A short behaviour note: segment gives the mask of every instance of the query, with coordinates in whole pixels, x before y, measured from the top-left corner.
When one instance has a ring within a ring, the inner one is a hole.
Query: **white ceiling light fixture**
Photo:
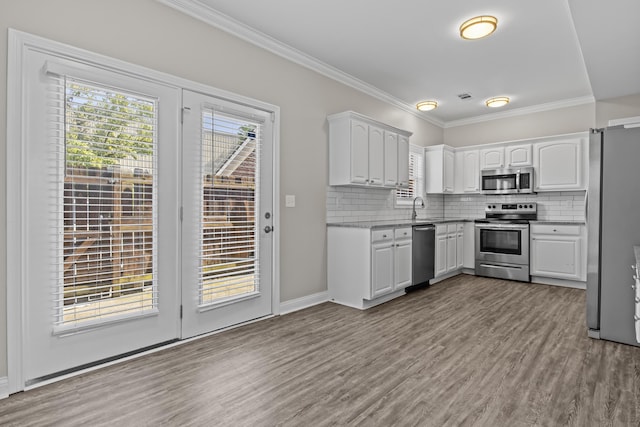
[[[498,108],[507,105],[510,101],[511,100],[507,97],[502,96],[504,97],[495,97],[488,99],[485,103],[487,107],[494,108]]]
[[[422,101],[424,102],[419,102],[416,106],[416,108],[420,111],[430,111],[435,109],[438,105],[437,101]]]
[[[463,39],[472,40],[483,38],[491,34],[496,30],[498,21],[496,17],[487,15],[483,16],[476,16],[464,22],[460,27],[460,35]]]

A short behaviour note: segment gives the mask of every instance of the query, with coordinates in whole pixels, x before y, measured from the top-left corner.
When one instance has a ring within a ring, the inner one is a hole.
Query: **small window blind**
[[[58,218],[56,262],[58,269],[58,281],[55,292],[56,314],[53,325],[65,330],[154,312],[157,308],[156,261],[157,196],[156,183],[157,99],[64,76],[53,76],[54,91],[58,96],[51,110],[54,127],[63,124],[63,133],[55,139],[58,169],[59,191],[57,197],[52,197],[52,214]]]
[[[407,204],[412,202],[415,197],[423,196],[424,180],[424,157],[421,146],[410,145],[409,162],[409,186],[406,188],[396,190],[396,202],[399,204]]]
[[[232,301],[259,293],[259,264],[258,260],[259,240],[257,212],[259,212],[261,124],[241,116],[212,109],[204,109],[202,114],[201,191],[201,226],[199,292],[199,305],[203,307]]]

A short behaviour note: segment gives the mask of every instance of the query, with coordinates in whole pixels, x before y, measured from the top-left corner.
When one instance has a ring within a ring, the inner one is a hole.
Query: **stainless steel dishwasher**
[[[434,278],[435,250],[435,225],[427,224],[429,225],[417,225],[413,226],[412,239],[412,285],[406,289],[409,291],[429,285],[429,280]]]

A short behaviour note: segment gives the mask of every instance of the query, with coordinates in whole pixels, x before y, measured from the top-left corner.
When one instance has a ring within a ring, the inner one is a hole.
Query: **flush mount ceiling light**
[[[496,17],[490,16],[478,16],[465,21],[460,27],[460,36],[464,39],[472,40],[482,38],[488,36],[496,30],[498,21]]]
[[[435,109],[438,105],[437,101],[424,101],[417,104],[416,107],[419,111],[429,111]]]
[[[510,102],[510,99],[507,97],[496,97],[488,99],[485,103],[487,107],[494,108],[502,107]]]

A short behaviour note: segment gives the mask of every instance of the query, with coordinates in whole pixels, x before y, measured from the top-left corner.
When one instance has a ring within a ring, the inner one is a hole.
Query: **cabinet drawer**
[[[449,224],[447,224],[447,233],[455,233],[457,230],[457,226],[459,225],[455,223]]]
[[[412,228],[410,227],[406,227],[404,228],[399,228],[394,230],[395,239],[404,239],[411,238],[412,236]]]
[[[581,226],[577,225],[564,225],[542,224],[531,224],[531,234],[562,235],[570,235],[577,236],[581,234]]]
[[[463,232],[464,230],[464,223],[458,223],[457,226],[457,232]]]
[[[393,229],[382,229],[380,230],[372,230],[372,242],[376,242],[389,240],[393,240]]]
[[[441,225],[436,225],[436,235],[440,235],[447,234],[447,225],[443,224],[439,224]]]

